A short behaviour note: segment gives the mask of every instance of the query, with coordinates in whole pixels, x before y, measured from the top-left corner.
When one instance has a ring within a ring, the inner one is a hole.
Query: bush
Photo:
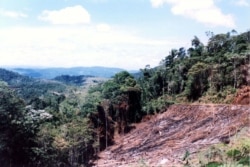
[[[233,150],[229,150],[227,153],[227,155],[235,160],[239,159],[239,158],[241,155],[241,151],[237,149],[231,149]]]
[[[249,165],[250,167],[250,156],[246,156],[248,157],[244,157],[240,159],[238,163],[244,165]]]
[[[203,167],[218,167],[224,164],[221,163],[219,162],[210,162]]]

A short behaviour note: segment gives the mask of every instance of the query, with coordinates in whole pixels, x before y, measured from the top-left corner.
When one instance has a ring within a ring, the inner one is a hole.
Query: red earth
[[[98,154],[99,158],[93,163],[98,167],[134,167],[144,164],[151,167],[156,166],[174,166],[176,167],[184,165],[183,157],[187,151],[192,155],[201,149],[221,142],[226,143],[230,142],[230,137],[234,135],[242,129],[242,128],[250,126],[250,105],[238,105],[239,104],[246,104],[245,98],[241,98],[239,94],[235,101],[237,105],[213,104],[185,105],[187,104],[175,105],[170,106],[164,113],[146,117],[145,122],[134,124],[135,128],[130,132],[128,134],[115,136],[115,144],[107,148]],[[248,135],[250,136],[250,131],[247,131]],[[244,99],[241,101],[237,99]]]
[[[244,86],[243,88],[238,91],[236,97],[234,99],[233,104],[239,104],[246,105],[250,104],[250,86]]]

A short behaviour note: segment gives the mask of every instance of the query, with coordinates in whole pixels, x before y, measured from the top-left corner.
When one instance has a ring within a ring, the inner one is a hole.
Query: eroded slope
[[[173,105],[164,113],[151,117],[149,121],[134,125],[137,128],[125,135],[120,137],[116,137],[115,144],[99,154],[100,159],[95,162],[96,166],[100,167],[127,166],[138,166],[138,164],[143,162],[149,166],[183,166],[183,158],[187,151],[192,155],[200,149],[216,143],[223,142],[227,143],[230,142],[230,136],[232,136],[244,127],[249,127],[250,123],[250,105],[210,105]]]

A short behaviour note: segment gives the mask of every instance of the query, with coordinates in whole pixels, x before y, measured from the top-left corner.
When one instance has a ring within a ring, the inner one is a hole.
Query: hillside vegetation
[[[98,158],[98,153],[114,143],[117,136],[122,136],[131,131],[135,128],[134,124],[154,114],[165,111],[171,104],[186,103],[233,103],[238,89],[250,84],[249,74],[250,60],[250,31],[239,34],[234,31],[224,34],[215,34],[207,32],[209,39],[206,46],[196,36],[192,39],[190,48],[181,47],[177,49],[172,49],[168,55],[161,60],[158,67],[152,68],[147,65],[136,77],[125,71],[117,73],[110,79],[104,82],[98,80],[92,85],[79,85],[84,79],[80,77],[66,76],[60,76],[53,80],[38,80],[2,69],[0,71],[1,82],[0,87],[0,116],[1,120],[0,143],[0,164],[4,167],[12,166],[16,167],[29,166],[53,167],[62,166],[66,167],[91,166],[94,159]],[[176,111],[176,115],[181,117],[181,112]]]

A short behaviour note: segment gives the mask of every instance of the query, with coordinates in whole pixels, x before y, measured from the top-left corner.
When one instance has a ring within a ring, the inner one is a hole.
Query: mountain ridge
[[[77,76],[82,75],[89,75],[93,76],[98,77],[110,78],[116,74],[122,71],[126,71],[126,70],[121,68],[109,67],[94,66],[92,67],[69,67],[71,68],[57,67],[40,68],[32,67],[9,67],[5,69],[7,69],[29,77],[35,78],[52,79],[58,76],[65,75]],[[137,71],[131,70],[132,71],[129,71],[133,73]]]

